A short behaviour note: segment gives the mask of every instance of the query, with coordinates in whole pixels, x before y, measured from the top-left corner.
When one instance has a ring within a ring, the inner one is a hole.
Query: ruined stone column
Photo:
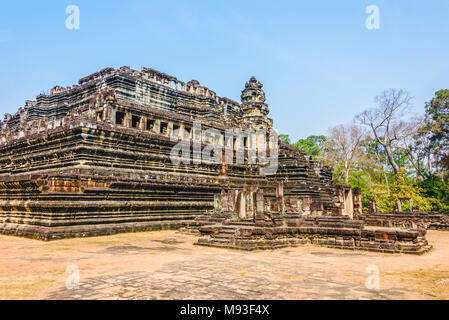
[[[256,214],[260,214],[263,215],[264,211],[264,194],[263,189],[258,189],[256,193]]]
[[[398,212],[402,212],[402,207],[401,200],[399,199],[398,198],[397,203],[396,207],[397,205],[397,210]]]
[[[304,197],[303,200],[303,215],[310,215],[311,213],[311,207],[312,199],[309,197]]]
[[[368,209],[368,213],[370,214],[375,213],[377,213],[377,206],[375,200],[371,199],[369,203]]]
[[[236,212],[238,213],[238,217],[241,219],[245,219],[246,217],[246,198],[245,193],[244,191],[240,191],[238,195],[237,205]]]
[[[361,213],[362,215],[362,200],[361,189],[359,188],[354,188],[353,191],[353,204],[354,218],[357,218]]]
[[[282,198],[284,197],[283,182],[278,182],[276,189],[276,198]]]

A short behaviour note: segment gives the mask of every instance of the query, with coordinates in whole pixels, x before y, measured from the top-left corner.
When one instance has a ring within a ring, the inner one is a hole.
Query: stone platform
[[[27,225],[15,223],[7,223],[0,225],[0,233],[6,235],[11,235],[47,241],[70,238],[110,235],[121,233],[136,232],[170,230],[176,230],[187,225],[192,221],[189,220],[181,220],[177,221],[159,221],[123,223],[98,224],[84,225],[77,225],[53,227],[49,227],[34,225]]]
[[[199,231],[207,237],[200,238],[196,244],[199,245],[246,250],[267,249],[274,249],[310,243],[331,248],[372,251],[376,252],[391,253],[423,254],[432,248],[425,238],[426,230],[421,229],[385,228],[365,227],[363,221],[353,220],[343,216],[311,216],[300,219],[287,219],[271,225],[268,221],[264,223],[251,221],[228,222],[199,227]]]

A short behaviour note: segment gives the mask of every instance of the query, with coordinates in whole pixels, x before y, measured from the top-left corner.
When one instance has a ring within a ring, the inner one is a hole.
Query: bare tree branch
[[[413,97],[411,97],[409,93],[403,90],[390,89],[383,92],[375,98],[375,100],[377,107],[366,111],[356,116],[356,122],[369,127],[378,143],[383,147],[387,155],[388,160],[396,174],[399,172],[400,168],[393,156],[393,150],[401,139],[407,126],[401,119],[411,107]]]

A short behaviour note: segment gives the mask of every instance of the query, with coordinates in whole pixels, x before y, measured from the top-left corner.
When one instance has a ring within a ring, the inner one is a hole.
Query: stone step
[[[222,234],[221,233],[213,235],[213,238],[225,239],[229,239],[233,237],[233,235],[229,234]]]
[[[232,228],[234,229],[224,229],[220,230],[220,233],[229,234],[235,234],[236,230],[237,229]]]
[[[255,226],[255,223],[253,222],[234,222],[229,225],[230,226]]]
[[[221,229],[222,230],[231,230],[235,231],[237,228],[231,225],[223,225]]]
[[[202,239],[198,240],[198,243],[218,243],[225,244],[229,243],[229,239],[217,238],[213,237],[215,238],[206,239]],[[203,241],[200,241],[201,240]]]

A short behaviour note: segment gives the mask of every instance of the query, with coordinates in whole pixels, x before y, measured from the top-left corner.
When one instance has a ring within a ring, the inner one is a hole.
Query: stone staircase
[[[182,233],[199,235],[200,233],[199,228],[202,226],[218,224],[222,223],[226,220],[226,216],[213,215],[209,214],[206,214],[198,216],[193,220],[186,225],[178,229],[178,231]]]
[[[200,238],[196,244],[199,245],[246,250],[260,250],[275,249],[307,243],[304,240],[289,237],[282,237],[262,235],[254,235],[254,230],[261,229],[251,220],[243,220],[236,222],[227,222],[223,224],[219,224],[214,226],[204,226],[204,228],[199,228],[200,232],[214,230],[209,236]]]

